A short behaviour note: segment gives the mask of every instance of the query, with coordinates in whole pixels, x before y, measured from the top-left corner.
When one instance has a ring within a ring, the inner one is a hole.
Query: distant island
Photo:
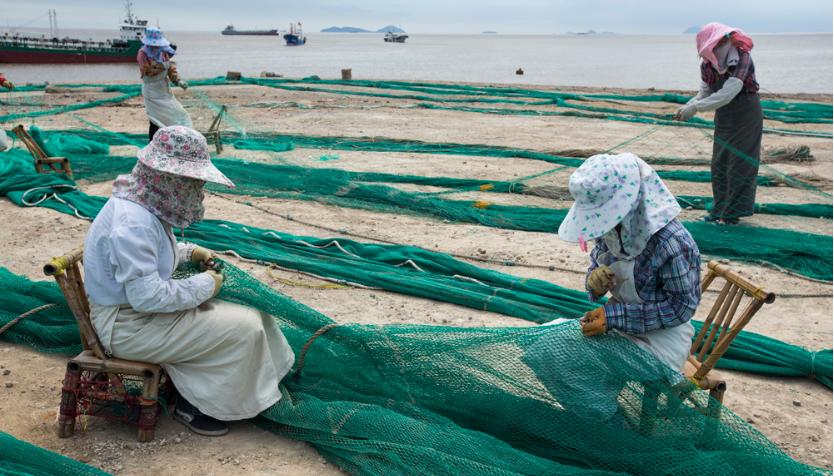
[[[345,33],[343,32],[352,33],[370,33],[371,31],[359,28],[349,27],[336,27],[332,27],[321,30],[321,32],[326,32],[324,33],[332,32]]]
[[[390,31],[394,33],[406,33],[405,31],[397,27],[392,25],[388,25],[376,31],[378,33],[386,33]]]
[[[321,30],[321,32],[326,33],[336,32],[337,33],[385,33],[389,31],[396,33],[405,33],[405,31],[397,27],[392,25],[387,26],[375,31],[372,31],[359,28],[351,27],[332,27]]]
[[[696,34],[700,31],[702,27],[691,27],[683,31],[683,34]]]
[[[597,34],[608,35],[616,35],[619,33],[608,31],[606,31],[599,33],[593,30],[589,30],[586,32],[581,32],[575,33],[571,31],[569,31],[565,34],[572,35],[593,35]]]
[[[482,32],[482,34],[497,34],[497,32],[495,31],[486,31]]]

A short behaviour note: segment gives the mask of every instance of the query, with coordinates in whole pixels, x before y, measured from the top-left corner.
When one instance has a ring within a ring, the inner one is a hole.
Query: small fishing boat
[[[396,33],[389,30],[384,37],[384,41],[387,42],[404,43],[408,36],[407,34],[401,33]]]
[[[279,33],[277,29],[267,30],[236,30],[234,25],[228,25],[220,34],[227,35],[241,35],[264,36],[279,36]]]
[[[283,36],[286,41],[287,46],[297,46],[306,44],[306,39],[303,35],[300,22],[298,22],[297,25],[290,24],[290,29],[288,33]]]

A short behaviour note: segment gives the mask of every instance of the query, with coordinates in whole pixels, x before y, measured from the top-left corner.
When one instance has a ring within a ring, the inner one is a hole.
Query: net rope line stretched
[[[447,107],[424,103],[418,106],[428,108],[504,114],[561,115],[579,117],[598,118],[647,123],[662,123],[677,127],[711,128],[713,123],[695,117],[686,122],[671,121],[669,113],[663,117],[656,114],[580,105],[569,103],[551,93],[552,98],[547,103],[580,110],[565,112],[481,108],[465,107]],[[141,94],[137,85],[119,85],[113,86],[97,85],[107,91],[128,92],[118,97],[95,101],[90,103],[65,106],[48,111],[31,112],[16,116],[12,115],[0,116],[0,121],[20,117],[34,117],[94,107],[104,104],[121,102]],[[301,80],[271,80],[242,78],[242,82],[284,89],[358,95],[363,96],[402,98],[407,96],[364,92],[360,91],[330,90],[319,88],[286,86],[285,82],[319,82],[308,78]],[[438,99],[428,96],[411,96],[426,101],[453,102],[506,102],[515,100],[487,100],[482,98],[448,99]],[[823,137],[832,137],[830,133],[765,128],[765,132],[796,134]],[[195,80],[191,82],[192,86],[242,84],[237,82],[229,82],[219,77],[213,79]],[[830,108],[820,104],[809,104],[821,108],[810,115],[822,114],[819,120],[809,117],[808,122],[830,122]],[[771,119],[772,110],[765,107],[765,117]],[[20,88],[23,92],[37,90],[37,87]],[[795,108],[806,107],[798,103],[788,105]],[[349,82],[346,86],[357,86],[360,82]],[[377,87],[385,82],[373,82],[373,87]],[[396,87],[407,89],[415,87],[402,85]],[[66,85],[76,87],[91,85]],[[528,94],[535,94],[530,90],[526,90]],[[663,101],[666,96],[661,96],[659,100]],[[579,111],[592,111],[587,113]]]

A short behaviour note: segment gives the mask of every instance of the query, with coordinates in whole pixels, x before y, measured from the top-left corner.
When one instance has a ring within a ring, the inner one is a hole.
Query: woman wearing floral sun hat
[[[203,185],[208,182],[234,186],[211,162],[205,138],[196,131],[180,126],[161,128],[150,144],[138,153],[138,160],[131,174],[119,176],[114,182],[112,195],[95,219],[86,236],[84,259],[92,322],[105,349],[118,358],[158,363],[163,366],[181,394],[173,417],[200,435],[217,436],[228,433],[224,421],[252,418],[281,399],[278,383],[288,372],[294,360],[294,354],[272,316],[247,307],[214,299],[223,285],[223,274],[211,269],[186,279],[172,280],[172,275],[180,262],[193,259],[211,267],[217,254],[201,247],[176,241],[172,228],[184,229],[203,218]]]
[[[187,112],[175,98],[169,82],[187,90],[189,85],[179,77],[175,66],[171,65],[169,58],[177,53],[158,28],[148,27],[142,41],[144,45],[140,50],[137,56],[142,82],[142,93],[146,108],[146,112],[150,122],[149,131],[149,140],[153,140],[154,135],[159,128],[168,126],[179,125],[192,128],[193,124]]]
[[[702,61],[700,68],[701,84],[699,93],[676,112],[676,119],[686,121],[699,112],[715,111],[715,139],[711,169],[713,196],[712,208],[704,220],[718,224],[735,225],[739,223],[739,217],[753,216],[757,184],[763,126],[763,112],[758,94],[759,86],[756,80],[754,64],[750,54],[753,47],[753,40],[741,30],[718,23],[709,23],[696,36],[696,46]]]
[[[683,368],[694,331],[690,319],[700,303],[700,252],[693,238],[676,217],[682,209],[653,169],[640,158],[632,154],[608,155],[591,156],[571,177],[569,187],[575,202],[559,229],[559,237],[566,241],[596,240],[590,255],[591,264],[586,275],[586,289],[590,302],[596,302],[607,293],[611,293],[612,300],[581,319],[583,334],[592,336],[612,330],[631,339],[639,346],[677,370]]]
[[[579,242],[584,249],[584,240],[595,240],[585,283],[589,301],[594,303],[610,292],[611,297],[606,304],[580,318],[581,330],[585,337],[555,341],[551,334],[544,335],[523,358],[537,371],[539,378],[552,394],[567,401],[576,396],[596,395],[582,410],[582,417],[602,421],[610,420],[617,411],[617,397],[626,381],[611,381],[582,373],[583,359],[576,359],[576,369],[572,360],[579,353],[587,354],[586,363],[594,359],[600,364],[618,368],[635,380],[656,380],[669,373],[667,366],[678,372],[682,370],[688,356],[694,329],[690,321],[700,302],[700,253],[694,240],[676,217],[681,209],[676,200],[650,166],[633,154],[603,155],[590,157],[570,176],[569,189],[575,201],[559,229],[560,238],[569,242]],[[608,349],[594,337],[609,332],[624,337],[658,359],[626,358]],[[547,325],[563,324],[572,320],[558,319]],[[593,357],[586,353],[598,349]]]

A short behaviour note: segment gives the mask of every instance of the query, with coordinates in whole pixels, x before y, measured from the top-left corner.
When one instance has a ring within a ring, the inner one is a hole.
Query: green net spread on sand
[[[7,433],[0,431],[0,476],[107,476],[111,474],[106,472],[45,449],[40,448],[15,438]]]
[[[574,321],[559,325],[517,328],[457,328],[411,325],[340,325],[317,338],[307,351],[303,374],[290,374],[280,383],[283,400],[261,414],[255,422],[271,431],[311,443],[323,455],[352,474],[540,475],[547,474],[641,475],[684,474],[831,474],[824,470],[797,463],[741,419],[680,379],[675,372],[615,333],[586,339]],[[218,298],[256,308],[274,315],[297,357],[314,332],[333,321],[261,283],[227,263],[227,277]],[[2,321],[30,306],[63,301],[55,282],[33,283],[0,269],[0,278],[8,292],[0,295]],[[12,336],[36,338],[35,348],[67,343],[43,341],[53,327],[67,333],[74,319],[65,305],[33,315],[10,330]],[[59,455],[43,454],[28,461],[29,467],[49,468]],[[182,278],[196,271],[185,265],[175,277]],[[59,467],[50,474],[77,474]]]

